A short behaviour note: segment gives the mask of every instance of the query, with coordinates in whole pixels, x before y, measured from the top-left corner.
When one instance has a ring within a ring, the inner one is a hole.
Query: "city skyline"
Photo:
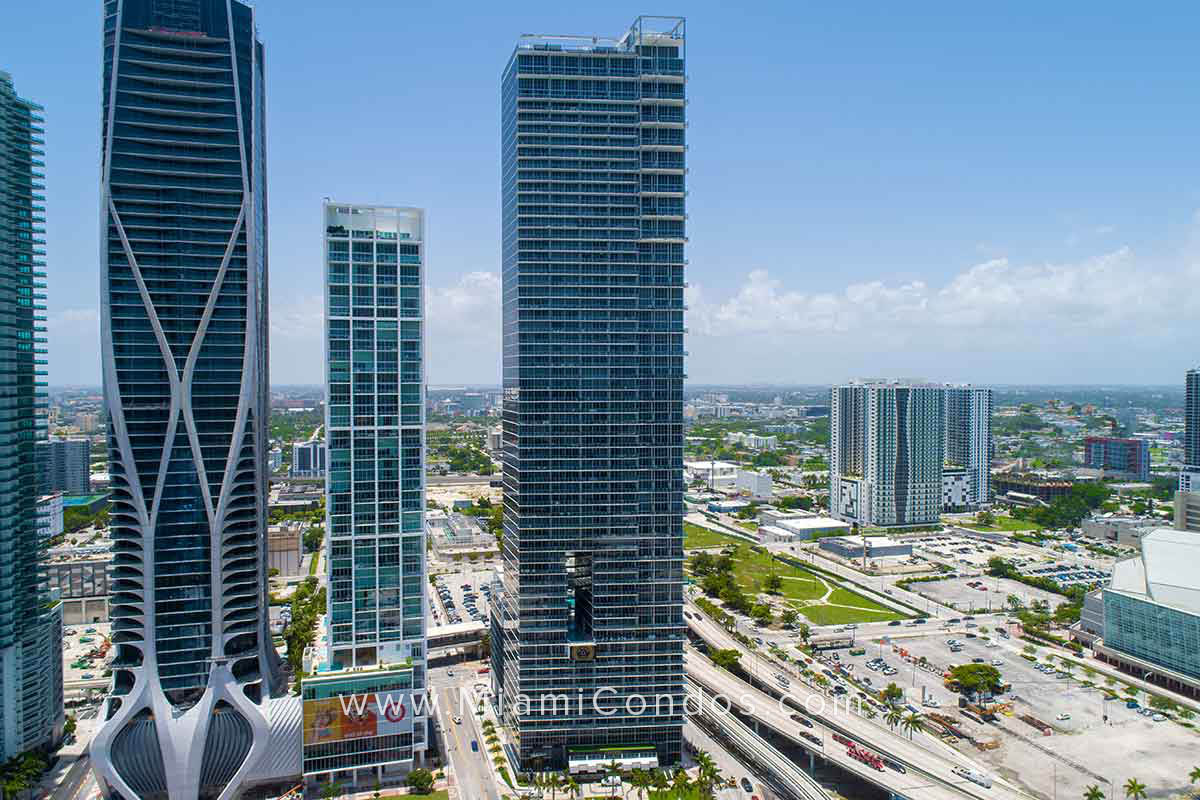
[[[1164,345],[1184,337],[1200,301],[1195,291],[1198,193],[1182,116],[1197,112],[1174,101],[1187,90],[1177,42],[1189,19],[1089,16],[1039,8],[1037,33],[1018,12],[998,19],[978,9],[889,20],[887,25],[826,10],[772,19],[701,3],[684,3],[694,39],[723,43],[702,49],[690,68],[705,77],[708,93],[692,99],[692,118],[705,123],[691,142],[693,244],[687,319],[692,381],[772,381],[796,349],[808,355],[788,368],[792,382],[829,384],[872,372],[872,359],[886,356],[908,374],[936,374],[947,380],[998,383],[1104,383],[1118,370],[1130,384],[1170,384],[1180,368]],[[353,16],[317,22],[317,5],[261,3],[258,12],[284,43],[268,66],[280,84],[272,96],[272,246],[290,279],[272,285],[274,383],[322,382],[307,353],[320,348],[321,268],[306,240],[321,194],[420,203],[443,244],[429,279],[430,381],[498,383],[500,266],[489,243],[499,209],[494,160],[499,125],[489,64],[504,56],[500,44],[525,31],[602,30],[605,14],[531,4],[517,16],[484,9],[453,19],[422,10],[400,27],[428,31],[402,52],[375,45],[401,22],[383,7],[372,8],[373,26],[355,25]],[[54,124],[48,135],[48,251],[62,269],[50,276],[51,383],[98,383],[95,252],[96,206],[78,191],[76,176],[93,171],[97,86],[77,76],[98,74],[99,49],[68,46],[90,38],[101,22],[95,6],[56,16],[21,7],[0,42],[18,79],[41,97]],[[446,95],[479,110],[473,125],[455,129],[382,115],[356,133],[364,152],[385,152],[399,130],[409,152],[438,153],[446,158],[377,160],[369,165],[330,148],[334,123],[310,114],[313,91],[338,114],[353,113],[362,101],[338,92],[327,58],[377,72],[425,63],[446,36],[478,38],[485,45],[418,86],[381,90],[418,107]],[[726,142],[744,125],[762,137],[763,146],[744,153]],[[1118,31],[1126,43],[1119,58],[1099,45]],[[753,101],[765,91],[790,100],[777,106]],[[949,180],[958,164],[970,180]]]

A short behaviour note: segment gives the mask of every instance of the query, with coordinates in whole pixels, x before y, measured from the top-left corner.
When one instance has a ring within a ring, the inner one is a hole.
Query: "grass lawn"
[[[316,575],[321,553],[320,549],[312,554],[312,557],[310,561],[309,572],[310,577]]]
[[[763,591],[763,583],[772,572],[779,574],[782,580],[781,595],[786,598],[794,600],[813,600],[823,597],[830,588],[823,579],[813,573],[779,562],[766,553],[752,551],[748,545],[740,543],[734,556],[735,563],[734,574],[738,583],[745,591],[756,594]]]
[[[823,605],[816,605],[798,609],[801,614],[809,619],[813,624],[826,625],[886,621],[905,618],[905,616],[897,612],[880,608],[876,610],[870,610],[866,608],[845,608],[837,606]]]
[[[1005,516],[996,516],[992,525],[983,525],[976,523],[959,523],[964,527],[983,532],[1006,532],[1040,530],[1042,527],[1031,521],[1016,519]]]
[[[448,790],[436,790],[427,795],[407,794],[393,794],[381,795],[381,800],[414,800],[421,797],[425,800],[449,800],[449,795]]]
[[[720,533],[685,521],[684,526],[685,539],[684,544],[685,550],[716,547],[722,547],[727,545],[743,543],[744,541],[730,535]]]

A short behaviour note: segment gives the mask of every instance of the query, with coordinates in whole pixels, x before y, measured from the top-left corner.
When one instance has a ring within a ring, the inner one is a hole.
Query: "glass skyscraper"
[[[1200,493],[1200,368],[1188,370],[1185,377],[1184,436],[1184,459],[1179,482],[1180,490]]]
[[[101,317],[102,359],[112,485],[110,603],[114,657],[111,695],[102,712],[106,721],[90,747],[94,768],[107,798],[232,798],[251,785],[299,775],[299,699],[290,696],[268,631],[265,528],[268,407],[264,56],[251,7],[235,0],[109,0],[104,3],[103,50]]]
[[[0,561],[4,566],[0,571],[0,761],[30,749],[54,744],[61,736],[63,723],[62,646],[61,604],[52,601],[40,570],[41,546],[38,535],[39,472],[34,444],[45,432],[45,278],[42,107],[17,95],[10,75],[0,72],[0,335]]]
[[[503,446],[504,482],[503,583],[492,616],[493,680],[501,713],[518,733],[520,768],[582,767],[598,758],[673,764],[680,756],[683,694],[682,545],[682,418],[685,210],[685,38],[682,18],[639,17],[621,37],[522,37],[502,77]]]
[[[343,713],[337,695],[372,692],[379,707],[388,691],[405,706],[403,714],[376,707],[377,726],[366,732],[347,724],[345,737],[329,731],[330,726],[304,726],[305,775],[372,788],[376,780],[421,762],[426,747],[424,705],[409,699],[425,690],[425,572],[423,280],[424,214],[420,209],[326,203],[324,207],[326,286],[326,525],[328,544],[326,650],[302,686],[307,720],[318,721],[331,713],[339,720]]]

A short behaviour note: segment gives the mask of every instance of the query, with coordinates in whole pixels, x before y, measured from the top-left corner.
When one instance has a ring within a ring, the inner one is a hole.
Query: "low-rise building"
[[[944,466],[942,473],[942,511],[947,512],[957,512],[971,510],[974,506],[971,500],[971,489],[968,472],[965,467],[954,467]]]
[[[1028,474],[1007,474],[997,473],[992,475],[992,485],[997,497],[1011,493],[1031,496],[1044,503],[1048,504],[1060,498],[1070,494],[1073,484],[1070,480],[1044,477]]]
[[[1087,467],[1147,481],[1150,477],[1150,458],[1149,443],[1146,439],[1093,436],[1084,439],[1084,462]]]
[[[738,469],[735,488],[740,492],[744,492],[757,500],[770,500],[773,495],[773,481],[771,475],[765,472]]]
[[[431,511],[426,517],[426,524],[434,552],[440,559],[470,557],[489,557],[498,553],[498,544],[495,536],[488,531],[477,518],[457,512],[447,514],[433,515]]]
[[[324,441],[317,440],[315,441],[297,442],[292,444],[292,461],[290,475],[297,478],[314,478],[324,476],[326,467],[326,449]]]
[[[727,435],[726,440],[729,444],[739,445],[753,451],[758,452],[774,450],[778,444],[777,436],[765,436],[750,432],[734,432]]]
[[[850,524],[828,517],[810,516],[779,519],[775,524],[760,525],[758,530],[760,542],[765,544],[774,543],[788,543],[808,540],[820,536],[848,534],[851,529]]]
[[[61,492],[53,492],[39,498],[37,508],[38,536],[39,542],[45,542],[64,533],[63,506],[63,496]]]
[[[1200,491],[1185,492],[1176,491],[1174,508],[1175,512],[1174,522],[1176,529],[1200,533]]]
[[[109,593],[108,570],[111,560],[111,543],[103,539],[104,543],[78,548],[65,545],[49,549],[43,566],[48,586],[59,593],[62,601],[63,624],[71,625],[108,621],[108,599]]]
[[[885,536],[869,537],[851,535],[821,538],[817,546],[821,549],[846,559],[857,560],[864,558],[871,559],[889,557],[906,557],[912,554],[912,545],[897,541]]]
[[[268,467],[271,472],[275,472],[281,468],[283,461],[282,449],[278,447],[272,447],[268,453]]]
[[[1200,562],[1200,538],[1189,532],[1160,528],[1141,538],[1139,556],[1119,561],[1114,567],[1111,582],[1104,590],[1103,640],[1095,644],[1095,651],[1098,657],[1125,670],[1190,696],[1200,698],[1200,575],[1195,568]]]
[[[732,489],[736,486],[738,469],[736,464],[720,461],[695,461],[684,463],[686,483],[703,482],[706,488],[723,491]]]
[[[1143,536],[1161,526],[1161,521],[1143,517],[1107,515],[1089,517],[1081,523],[1080,528],[1082,535],[1103,541],[1125,546],[1136,546]]]
[[[276,525],[269,525],[267,534],[268,569],[276,569],[282,578],[300,576],[303,557],[303,535],[309,526],[296,520],[288,520]]]

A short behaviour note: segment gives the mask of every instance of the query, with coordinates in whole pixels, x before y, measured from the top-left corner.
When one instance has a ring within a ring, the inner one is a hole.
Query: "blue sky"
[[[671,12],[687,16],[689,92],[689,377],[696,382],[818,383],[882,373],[983,382],[1175,383],[1196,361],[1196,318],[1200,308],[1200,104],[1195,45],[1200,9],[1185,2],[1158,4],[1152,14],[1120,3],[920,4],[893,10],[883,5],[761,3],[746,11],[727,3],[684,2],[667,9],[627,3],[428,4],[259,0],[260,33],[267,47],[273,382],[320,382],[320,210],[321,197],[425,206],[429,212],[428,377],[433,383],[494,382],[499,375],[499,75],[521,32],[620,34],[639,12]],[[46,105],[51,383],[97,382],[100,0],[48,0],[7,8],[0,36],[0,68],[12,72],[19,92]]]

